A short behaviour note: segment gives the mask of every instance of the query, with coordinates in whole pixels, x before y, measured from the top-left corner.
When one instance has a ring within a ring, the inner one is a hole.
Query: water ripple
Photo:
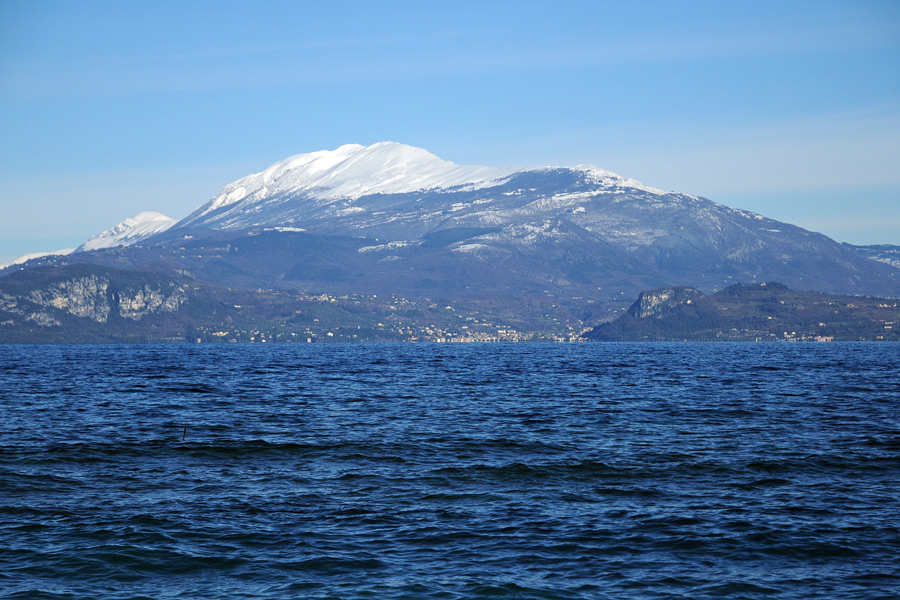
[[[522,345],[170,346],[1,346],[0,363],[0,598],[557,598],[892,598],[899,588],[900,500],[900,347],[887,344],[618,344]]]

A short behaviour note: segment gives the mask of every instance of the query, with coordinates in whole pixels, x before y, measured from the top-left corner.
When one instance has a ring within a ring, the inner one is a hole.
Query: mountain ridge
[[[600,325],[585,333],[584,338],[592,341],[900,341],[900,301],[888,299],[794,291],[776,281],[757,284],[734,284],[709,296],[691,287],[669,287],[642,292],[625,313],[612,322]]]
[[[492,297],[511,307],[515,297],[549,299],[551,308],[576,316],[569,323],[574,329],[617,317],[628,308],[626,300],[643,290],[669,286],[689,286],[708,293],[739,282],[783,281],[794,289],[900,297],[900,268],[866,257],[859,248],[839,244],[823,235],[693,195],[659,190],[605,170],[586,165],[519,170],[461,166],[443,161],[427,151],[390,142],[370,146],[346,145],[335,150],[293,156],[230,184],[187,217],[153,232],[143,235],[118,226],[108,232],[109,246],[30,261],[24,268],[85,262],[119,268],[147,270],[240,289],[401,295],[408,298],[435,297],[480,302]],[[243,190],[227,202],[216,203],[238,189]],[[409,172],[424,164],[429,168],[419,174]]]
[[[127,218],[118,224],[91,237],[74,250],[80,252],[112,247],[133,245],[141,242],[172,227],[178,221],[160,213],[152,211],[144,211],[133,217]]]

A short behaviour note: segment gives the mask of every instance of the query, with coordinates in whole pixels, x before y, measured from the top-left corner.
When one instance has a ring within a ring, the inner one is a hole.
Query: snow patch
[[[394,241],[378,245],[361,247],[356,251],[359,253],[378,252],[388,250],[394,250],[414,245],[421,245],[421,240],[409,241],[402,240],[400,241]]]
[[[338,217],[347,216],[367,211],[364,207],[356,206],[351,206],[341,209],[335,210],[333,214]]]
[[[30,260],[50,256],[62,256],[70,254],[75,251],[74,247],[69,249],[65,249],[47,252],[41,252],[29,253],[18,258],[8,263],[0,264],[0,269],[2,269],[24,263]]]
[[[78,252],[121,246],[129,246],[158,233],[165,231],[175,224],[176,220],[157,212],[147,211],[140,213],[134,217],[128,218],[111,228],[93,236],[74,250]]]
[[[293,156],[278,162],[261,172],[247,176],[227,186],[203,208],[200,216],[238,202],[255,201],[283,192],[302,194],[312,199],[358,198],[364,195],[403,193],[463,186],[472,190],[499,184],[517,169],[492,168],[477,166],[464,166],[445,161],[423,149],[392,142],[380,142],[369,146],[348,143],[332,151],[321,151]]]
[[[453,250],[454,251],[465,253],[472,253],[476,252],[490,249],[490,246],[484,244],[476,243],[469,243],[456,246]]]
[[[574,168],[585,173],[588,182],[609,187],[623,187],[636,189],[656,195],[666,195],[665,191],[648,186],[632,178],[626,178],[616,173],[588,164],[582,164]]]

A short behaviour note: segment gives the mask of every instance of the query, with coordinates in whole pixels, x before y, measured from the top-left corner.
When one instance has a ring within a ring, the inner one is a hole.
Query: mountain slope
[[[793,291],[778,282],[751,285],[737,284],[708,296],[692,288],[674,287],[642,292],[626,313],[614,321],[596,327],[584,336],[594,341],[800,341],[804,340],[831,341],[883,340],[900,342],[900,304],[897,300]]]
[[[737,282],[780,280],[796,289],[900,297],[900,268],[865,257],[857,248],[843,246],[822,235],[695,196],[659,190],[589,165],[521,170],[458,166],[420,149],[389,142],[366,147],[356,145],[291,157],[231,184],[183,220],[146,238],[115,231],[104,238],[130,245],[81,251],[71,256],[32,260],[33,266],[85,262],[172,274],[190,273],[197,280],[250,289],[316,290],[322,292],[379,294],[394,293],[410,297],[483,298],[554,298],[553,304],[594,320],[612,318],[628,307],[624,299],[650,288],[687,285],[709,293]]]
[[[843,243],[842,246],[850,248],[873,260],[891,265],[900,269],[900,246],[884,244],[862,246]]]
[[[429,239],[444,231],[453,231],[447,251],[466,255],[467,263],[515,264],[561,252],[606,265],[617,263],[633,282],[621,289],[634,294],[645,284],[664,285],[679,283],[711,291],[738,281],[777,279],[797,288],[834,292],[900,295],[900,269],[874,263],[851,247],[842,246],[822,235],[694,196],[659,190],[592,166],[552,167],[516,171],[457,166],[419,149],[390,142],[366,147],[348,144],[333,151],[294,156],[225,187],[218,195],[154,240],[173,243],[186,236],[201,238],[211,231],[248,231],[288,228],[320,235],[371,238],[405,251],[390,256],[422,258]],[[621,279],[604,278],[599,270],[582,266],[567,266],[563,271],[597,271],[595,278],[583,277],[586,288],[622,285]],[[548,272],[535,277],[537,287],[548,281],[571,281]],[[561,292],[586,293],[585,289],[563,284]]]
[[[79,252],[104,248],[133,245],[164,231],[173,226],[177,221],[158,212],[146,211],[140,213],[134,217],[128,218],[111,228],[95,235],[79,246],[75,251]]]
[[[54,251],[36,252],[28,253],[8,263],[0,265],[0,272],[4,269],[18,265],[22,265],[27,263],[48,257],[63,256],[68,255],[75,251],[75,248],[68,248]]]
[[[399,194],[420,190],[444,189],[462,186],[472,189],[489,184],[511,173],[513,169],[496,169],[474,166],[462,166],[442,160],[425,150],[392,142],[382,142],[366,147],[353,144],[344,145],[333,151],[323,151],[293,156],[278,162],[261,172],[243,178],[227,186],[216,196],[178,224],[182,227],[244,228],[248,226],[285,225],[285,212],[326,207],[342,199],[346,201],[377,194]],[[263,214],[277,215],[275,219],[267,221]],[[257,215],[248,223],[248,213]],[[308,207],[295,206],[302,203]]]
[[[476,340],[484,341],[559,340],[575,338],[582,328],[577,317],[553,309],[553,299],[518,298],[506,304],[497,298],[450,304],[429,299],[410,299],[391,294],[368,295],[350,294],[339,296],[332,294],[234,289],[198,281],[187,274],[173,275],[147,269],[121,269],[108,266],[83,263],[18,271],[0,279],[0,343],[139,341],[269,342],[394,341],[411,340],[434,341]]]

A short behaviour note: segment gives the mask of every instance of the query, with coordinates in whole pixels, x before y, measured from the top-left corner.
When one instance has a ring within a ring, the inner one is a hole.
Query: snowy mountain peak
[[[125,220],[109,229],[93,236],[76,249],[76,251],[85,251],[134,244],[153,235],[169,229],[176,221],[160,213],[151,211],[146,211]]]
[[[458,219],[465,202],[459,203],[460,194],[474,193],[482,195],[477,213],[489,210],[485,202],[499,210],[507,195],[536,191],[527,184],[520,190],[498,191],[520,176],[522,181],[543,180],[548,189],[561,182],[551,183],[554,177],[560,176],[585,190],[592,187],[605,193],[666,195],[663,191],[646,186],[637,181],[591,165],[572,167],[542,167],[527,169],[456,165],[420,148],[389,141],[370,145],[346,144],[335,149],[295,155],[277,162],[260,172],[246,176],[226,186],[212,199],[198,208],[174,227],[181,229],[195,228],[236,229],[253,227],[306,226],[317,220],[350,217],[361,227],[372,227],[376,221],[391,220],[382,209],[391,203],[404,203],[403,194],[437,192],[434,196],[450,203],[448,210]],[[427,221],[435,217],[433,200],[416,218]]]
[[[70,254],[76,250],[73,248],[68,248],[54,251],[44,252],[35,252],[26,254],[8,263],[0,264],[0,270],[16,265],[23,264],[31,260],[41,258],[53,256],[65,256]]]
[[[465,185],[476,187],[488,185],[513,173],[516,169],[509,169],[459,165],[442,159],[423,149],[394,142],[381,142],[368,146],[348,144],[331,151],[321,151],[291,156],[274,164],[263,171],[243,178],[227,186],[203,209],[201,215],[238,202],[251,202],[282,193],[303,193],[317,199],[357,198],[363,195],[385,193],[400,193]]]
[[[635,179],[623,177],[616,173],[591,165],[583,164],[576,167],[574,169],[584,172],[593,183],[606,186],[616,186],[632,188],[655,194],[665,194],[665,191],[645,185]]]

